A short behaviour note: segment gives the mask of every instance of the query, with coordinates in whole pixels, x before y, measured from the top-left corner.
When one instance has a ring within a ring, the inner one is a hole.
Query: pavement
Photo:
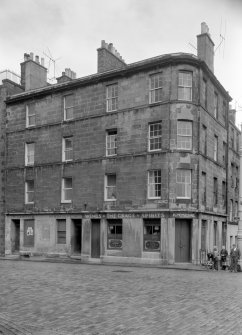
[[[12,260],[0,259],[0,334],[9,335],[128,335],[158,334],[171,335],[191,335],[242,334],[242,273],[231,273],[227,271],[187,271],[183,269],[105,265],[59,262]]]

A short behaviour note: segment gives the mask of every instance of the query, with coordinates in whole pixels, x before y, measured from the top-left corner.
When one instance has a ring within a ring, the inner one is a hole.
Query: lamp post
[[[240,164],[239,183],[239,217],[238,228],[237,241],[240,252],[242,252],[242,124],[241,124],[240,143],[239,153],[240,161],[239,159]],[[242,256],[238,262],[242,268]]]

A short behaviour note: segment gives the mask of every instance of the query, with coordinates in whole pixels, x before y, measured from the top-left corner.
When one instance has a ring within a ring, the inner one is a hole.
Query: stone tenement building
[[[238,204],[238,194],[235,187],[238,183],[238,149],[236,145],[239,131],[235,126],[232,113],[229,122],[229,104],[231,97],[213,74],[214,45],[209,34],[207,25],[203,23],[201,34],[197,36],[197,55],[178,53],[163,55],[127,65],[113,46],[103,41],[98,51],[98,74],[76,79],[72,71],[66,70],[53,86],[46,83],[46,69],[39,59],[27,54],[21,66],[22,85],[26,90],[22,93],[13,95],[7,99],[6,158],[6,209],[5,254],[21,253],[80,256],[85,262],[99,257],[100,262],[169,264],[181,262],[199,263],[203,251],[212,249],[213,245],[227,244],[228,249],[237,234],[237,227],[234,222]],[[233,135],[233,149],[230,137],[230,130]],[[233,172],[229,171],[233,163]]]

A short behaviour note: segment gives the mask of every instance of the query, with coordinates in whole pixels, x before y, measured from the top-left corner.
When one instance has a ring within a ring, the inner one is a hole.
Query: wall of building
[[[228,106],[228,98],[211,75],[189,64],[172,65],[166,66],[158,66],[151,70],[141,70],[137,73],[126,73],[111,80],[101,81],[94,84],[66,90],[37,98],[26,99],[21,102],[9,103],[7,111],[8,115],[7,133],[6,200],[7,224],[6,238],[7,242],[6,252],[11,253],[11,232],[14,218],[19,218],[22,228],[27,215],[33,216],[35,223],[35,245],[28,251],[51,253],[68,253],[71,249],[74,230],[72,220],[76,214],[82,221],[82,258],[91,258],[92,220],[82,215],[85,212],[95,213],[112,211],[122,213],[140,211],[159,211],[161,227],[160,241],[161,245],[159,252],[145,252],[143,246],[143,220],[141,216],[122,217],[123,227],[123,250],[111,250],[107,248],[107,218],[101,216],[100,227],[101,252],[100,256],[103,261],[118,261],[166,263],[175,263],[175,232],[177,220],[183,218],[189,221],[191,232],[191,262],[198,264],[200,259],[202,220],[207,222],[206,246],[209,250],[214,245],[214,221],[217,225],[216,243],[222,244],[222,226],[226,221],[227,209],[222,200],[222,180],[227,181],[227,174],[223,151],[223,142],[228,143],[227,124],[222,111],[224,100]],[[192,102],[178,101],[178,70],[193,71]],[[177,199],[176,169],[188,169],[192,171],[191,199]],[[177,120],[192,121],[192,150],[177,150]],[[147,180],[148,170],[161,169],[161,197],[155,200],[147,199]],[[162,121],[162,149],[156,152],[148,152],[148,135],[149,123]],[[163,77],[162,102],[149,104],[150,75],[161,72]],[[104,176],[114,172],[117,177],[117,201],[104,201]],[[106,112],[106,86],[118,83],[118,111]],[[107,129],[117,129],[117,157],[107,157],[105,152],[106,134]],[[56,245],[56,219],[58,215],[67,217],[67,234],[66,245]],[[73,177],[72,200],[71,204],[61,203],[61,177]],[[73,136],[73,161],[62,163],[62,139],[67,136]],[[24,185],[26,179],[35,179],[34,204],[24,204],[25,190]],[[64,97],[73,94],[74,108],[74,120],[64,121]],[[34,166],[25,167],[25,143],[35,142],[35,153]],[[36,116],[36,126],[26,129],[26,105],[34,105]],[[201,175],[204,170],[207,176],[206,205],[202,203],[201,188]],[[204,125],[207,130],[207,153],[202,152],[201,130]],[[213,205],[213,177],[218,178],[218,205]],[[203,93],[201,89],[202,81],[206,77],[207,84],[207,103],[205,107]],[[214,91],[218,93],[218,115],[214,116]],[[218,137],[218,159],[214,160],[214,135]],[[49,235],[48,241],[42,238]],[[25,249],[24,243],[19,247]]]

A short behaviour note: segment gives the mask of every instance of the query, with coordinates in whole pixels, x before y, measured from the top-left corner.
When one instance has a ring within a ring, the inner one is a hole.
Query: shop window
[[[150,103],[153,103],[162,101],[162,85],[163,87],[162,78],[162,73],[157,73],[159,74],[154,74],[150,76]]]
[[[161,228],[160,221],[159,219],[148,219],[144,220],[144,251],[159,251],[160,249]]]
[[[108,222],[108,249],[122,249],[122,220],[120,219],[109,219]]]
[[[57,244],[66,244],[66,220],[64,219],[58,219],[56,220],[57,224]]]

